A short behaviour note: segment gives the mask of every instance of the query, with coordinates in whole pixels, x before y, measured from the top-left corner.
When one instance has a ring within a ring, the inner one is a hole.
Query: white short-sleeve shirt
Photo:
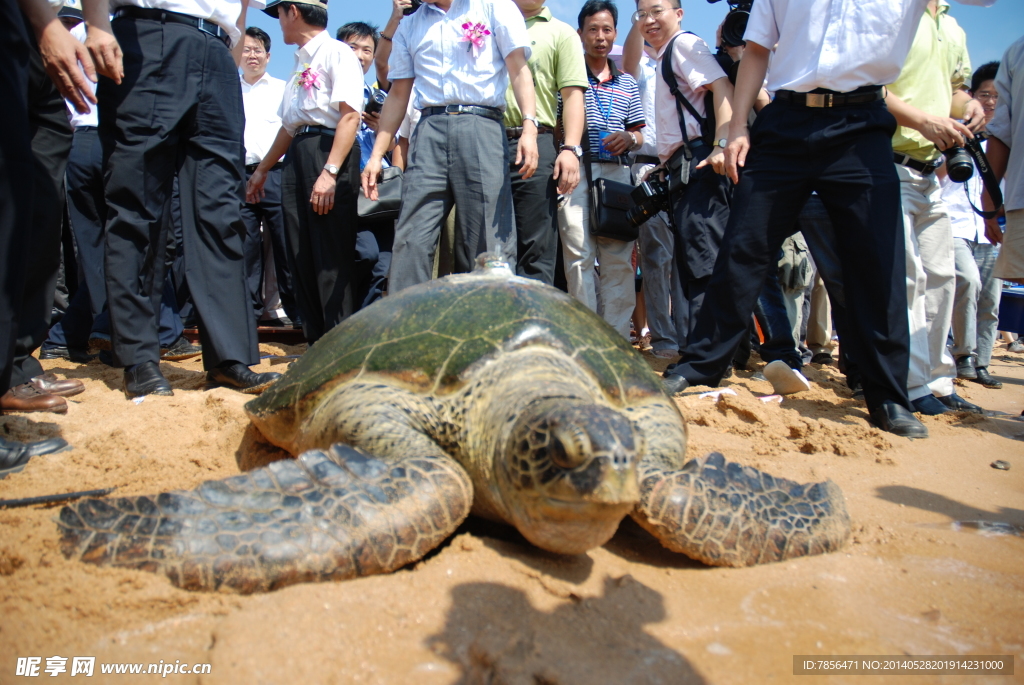
[[[504,59],[517,48],[524,48],[529,58],[531,43],[523,16],[512,0],[454,0],[447,13],[428,2],[402,21],[393,39],[393,47],[389,62],[389,79],[415,78],[412,99],[415,108],[455,104],[483,105],[504,109],[508,75]],[[482,45],[478,48],[465,40],[467,29],[465,25],[481,24],[490,34],[482,37]]]
[[[286,86],[279,113],[282,125],[291,136],[300,125],[315,125],[336,128],[341,118],[339,107],[341,103],[348,104],[355,112],[362,112],[364,83],[362,68],[352,49],[345,44],[332,38],[326,31],[322,31],[295,52],[293,73]],[[310,80],[311,76],[316,76],[314,85],[307,89],[299,81]],[[310,73],[304,78],[303,73],[308,69]]]
[[[242,5],[240,0],[110,0],[110,12],[115,12],[117,8],[125,6],[133,6],[150,9],[157,9],[175,12],[209,20],[217,24],[229,34],[232,46],[236,45],[241,37],[241,33],[237,26],[238,19],[241,13]],[[265,0],[249,0],[249,12],[265,7]]]
[[[896,81],[909,51],[928,0],[755,0],[743,38],[769,49],[777,46],[768,74],[767,89],[771,92],[782,90],[806,92],[819,88],[840,92],[848,92],[864,86],[889,84]],[[963,4],[990,6],[997,0],[957,0]]]
[[[281,120],[279,112],[285,91],[286,81],[265,74],[251,86],[241,77],[242,98],[245,117],[244,143],[245,149],[245,165],[256,164],[262,161],[272,145],[281,126]]]
[[[716,80],[727,77],[708,45],[703,39],[691,33],[679,32],[673,46],[672,64],[680,93],[692,104],[700,116],[705,117],[704,97],[708,86]],[[658,52],[658,74],[655,93],[657,144],[658,155],[663,161],[669,159],[675,150],[684,142],[674,98],[665,81],[661,76],[662,63],[668,43]],[[686,129],[685,141],[691,140],[701,135],[700,125],[684,108],[683,112]]]

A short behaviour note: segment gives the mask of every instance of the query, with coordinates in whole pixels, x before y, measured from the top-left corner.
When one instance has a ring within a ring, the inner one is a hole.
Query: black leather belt
[[[517,127],[506,127],[505,129],[507,138],[512,139],[517,139],[521,138],[523,131],[522,125]],[[539,125],[537,129],[538,134],[546,134],[553,133],[554,131],[553,127],[543,125]]]
[[[260,163],[256,163],[254,164],[250,164],[245,166],[245,170],[247,174],[251,174],[255,172]],[[278,162],[268,171],[272,171],[277,170],[283,167],[283,162]]]
[[[501,109],[494,107],[475,105],[449,105],[445,106],[439,106],[427,107],[421,110],[423,117],[441,114],[471,114],[483,117],[497,121],[502,121],[504,115]]]
[[[159,21],[163,23],[169,22],[189,25],[220,40],[231,50],[231,40],[228,32],[212,21],[185,14],[158,9],[144,8],[133,6],[124,6],[117,9],[114,13],[114,19],[125,17]]]
[[[898,153],[894,153],[894,162],[920,172],[926,175],[930,175],[934,173],[942,163],[942,158],[930,163],[922,162],[904,154]]]
[[[821,89],[805,93],[785,90],[781,90],[776,93],[775,99],[797,105],[818,108],[828,108],[849,105],[870,103],[884,98],[884,89],[880,86],[868,86],[846,93],[838,93]]]
[[[292,137],[314,133],[325,135],[334,136],[335,134],[335,129],[319,125],[305,125],[298,127]]]
[[[655,156],[645,155],[636,155],[634,159],[634,164],[652,164],[656,165],[660,164],[660,158]]]

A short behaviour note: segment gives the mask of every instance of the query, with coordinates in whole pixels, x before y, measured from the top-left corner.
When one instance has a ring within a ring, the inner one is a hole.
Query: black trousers
[[[29,133],[33,155],[22,159],[20,173],[26,173],[24,162],[31,158],[32,189],[33,201],[28,251],[25,255],[24,290],[18,315],[17,334],[10,384],[16,387],[45,372],[32,354],[45,340],[50,324],[54,293],[60,266],[61,235],[64,206],[64,175],[72,140],[72,130],[68,121],[65,102],[44,69],[38,49],[32,46],[29,70],[28,97]]]
[[[338,173],[334,205],[326,215],[314,213],[310,198],[314,184],[322,172],[334,141],[334,136],[313,133],[295,137],[292,141],[282,179],[282,204],[284,208],[288,247],[291,252],[296,302],[302,318],[304,335],[309,343],[314,343],[328,331],[353,313],[357,307],[353,274],[355,255],[357,224],[356,193],[359,187],[359,146],[355,143]]]
[[[834,225],[836,249],[842,268],[848,321],[841,332],[849,356],[862,371],[866,402],[871,409],[888,399],[910,409],[906,390],[909,350],[904,247],[899,181],[892,163],[891,139],[897,123],[882,102],[835,108],[809,108],[776,101],[762,110],[751,130],[751,151],[733,198],[732,213],[695,330],[695,339],[673,372],[683,376],[692,384],[718,385],[740,338],[747,333],[750,315],[769,268],[774,268],[782,241],[793,232],[797,217],[812,191],[817,191]]]
[[[0,0],[0,14],[6,18],[0,24],[0,100],[3,104],[0,108],[0,394],[6,393],[10,386],[19,314],[23,297],[30,234],[32,230],[33,178],[26,170],[26,161],[32,158],[29,131],[28,106],[28,70],[30,49],[27,30],[20,20],[20,10],[15,0]]]
[[[517,275],[542,281],[551,286],[554,282],[557,256],[559,252],[557,213],[557,182],[552,178],[557,152],[554,133],[538,133],[537,140],[539,157],[538,166],[533,177],[523,180],[515,162],[519,139],[507,138],[513,207],[517,236]]]
[[[205,369],[230,360],[250,365],[258,361],[257,337],[245,282],[242,246],[245,228],[241,218],[244,188],[243,115],[239,81],[235,62],[223,41],[187,25],[124,17],[113,20],[113,29],[124,54],[125,77],[120,85],[102,78],[99,88],[101,140],[103,144],[106,199],[108,210],[105,265],[115,364],[126,366],[159,359],[157,316],[164,283],[170,230],[169,209],[173,179],[179,173],[182,216],[182,246],[187,280],[197,315]]]
[[[358,310],[363,308],[382,298],[387,287],[387,281],[390,269],[394,238],[395,221],[383,221],[370,224],[360,223],[357,230],[355,253],[355,296]]]
[[[687,300],[689,326],[687,340],[680,341],[680,351],[685,350],[691,343],[698,314],[703,305],[706,292],[730,214],[731,197],[733,189],[730,181],[707,166],[697,171],[696,166],[710,154],[711,149],[706,146],[697,147],[690,163],[690,181],[673,207],[673,223],[676,266],[681,282],[682,291]]]
[[[276,168],[268,172],[264,188],[265,196],[259,203],[243,204],[242,218],[246,228],[244,247],[246,277],[254,314],[257,322],[265,311],[262,289],[264,277],[263,247],[265,239],[270,241],[273,252],[275,272],[282,306],[289,318],[295,320],[300,318],[293,294],[294,289],[292,272],[289,261],[281,188],[283,168]]]

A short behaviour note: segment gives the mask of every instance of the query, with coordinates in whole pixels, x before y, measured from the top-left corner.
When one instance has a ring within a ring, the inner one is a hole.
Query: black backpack
[[[687,140],[683,106],[699,124],[701,132],[701,140],[711,148],[715,145],[715,133],[717,129],[713,95],[709,89],[705,94],[704,104],[707,117],[701,117],[694,106],[685,98],[679,90],[677,80],[673,70],[672,57],[674,44],[679,35],[671,39],[666,49],[662,64],[662,75],[676,101],[676,107],[683,139]],[[694,35],[692,32],[684,32]]]

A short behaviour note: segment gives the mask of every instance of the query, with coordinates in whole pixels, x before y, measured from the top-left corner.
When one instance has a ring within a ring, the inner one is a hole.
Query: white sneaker
[[[799,372],[788,366],[785,362],[777,360],[766,365],[763,371],[765,378],[772,384],[775,394],[782,395],[794,394],[811,388],[809,381]]]

